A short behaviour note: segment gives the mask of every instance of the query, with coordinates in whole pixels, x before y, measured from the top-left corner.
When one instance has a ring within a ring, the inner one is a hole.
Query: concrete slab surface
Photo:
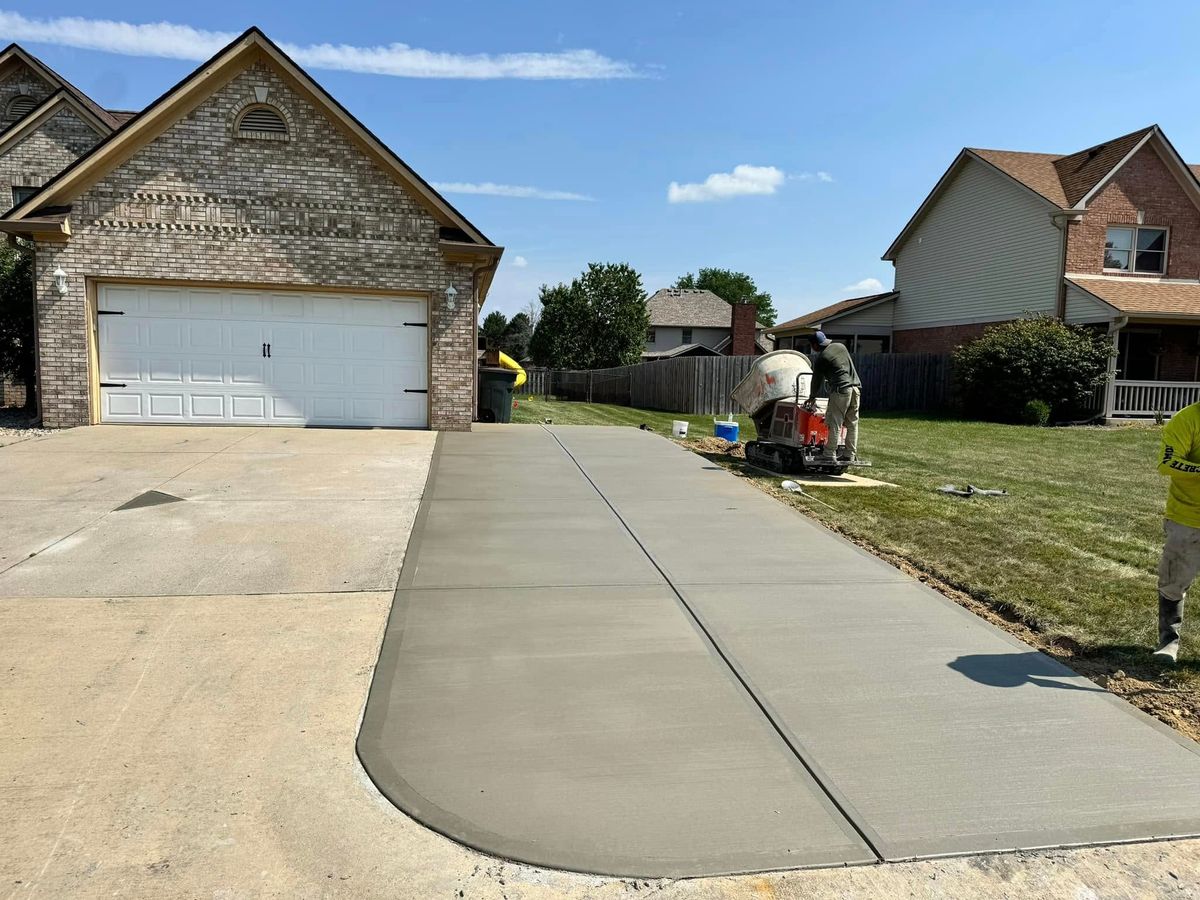
[[[95,425],[56,432],[13,447],[14,452],[46,453],[51,452],[85,452],[90,453],[113,452],[196,453],[210,454],[224,450],[263,430],[274,430],[255,427],[223,426],[182,426],[162,425],[150,426],[110,425]]]
[[[443,833],[507,857],[578,870],[678,876],[770,868],[874,861],[874,856],[838,814],[711,650],[666,586],[487,589],[398,592],[379,675],[368,705],[358,752],[379,786],[399,806]]]
[[[1107,692],[918,583],[913,583],[758,586],[754,592],[731,593],[723,586],[688,586],[684,592],[760,698],[870,826],[879,848],[888,859],[1173,836],[1200,832],[1200,748]]]
[[[0,564],[0,571],[20,562],[60,540],[69,534],[101,518],[114,507],[111,501],[93,501],[65,503],[60,501],[29,498],[21,499],[0,499]]]
[[[594,497],[588,500],[429,500],[423,510],[424,521],[418,532],[420,551],[403,577],[405,587],[490,587],[639,584],[659,583],[660,576],[602,499]]]
[[[246,452],[239,446],[199,462],[181,474],[164,483],[160,490],[191,500],[405,500],[420,498],[428,470],[429,450],[388,455],[349,453]]]
[[[759,787],[780,777],[773,764],[742,765],[766,752],[756,741],[752,755],[727,753],[726,735],[776,735],[819,790],[817,801],[875,860],[1200,834],[1200,749],[728,472],[711,470],[666,440],[636,430],[553,428],[554,446],[512,428],[452,437],[458,456],[480,439],[489,468],[456,467],[456,490],[469,495],[475,471],[494,477],[506,462],[532,472],[543,461],[565,480],[557,459],[567,452],[599,490],[594,501],[437,500],[439,466],[418,520],[371,697],[360,749],[367,770],[387,794],[415,817],[475,847],[549,865],[627,875],[718,873],[742,866],[773,868],[829,858],[829,824],[807,817],[808,832],[787,830],[796,806],[771,827],[751,810],[757,796],[779,809],[784,793]],[[676,619],[679,614],[711,653],[703,666]],[[692,822],[687,841],[671,837],[681,822],[659,812],[668,808]],[[669,770],[650,748],[662,746],[681,768]],[[698,789],[693,763],[712,779]],[[780,827],[789,851],[778,853]]]
[[[0,468],[0,499],[17,499],[30,498],[68,502],[81,501],[105,501],[117,505],[144,491],[156,488],[205,458],[194,453],[164,452],[130,454],[109,452],[63,451],[40,453],[21,452],[21,448],[44,441],[30,441],[3,448]]]
[[[565,453],[552,453],[507,455],[491,454],[476,456],[464,453],[440,453],[437,462],[438,476],[430,485],[430,498],[440,500],[452,499],[507,500],[518,505],[526,500],[596,500],[596,492],[579,474],[578,468]]]
[[[395,585],[406,541],[418,505],[416,500],[322,502],[302,501],[185,502],[114,512],[0,574],[0,596],[139,596],[247,593],[285,593],[387,590]]]

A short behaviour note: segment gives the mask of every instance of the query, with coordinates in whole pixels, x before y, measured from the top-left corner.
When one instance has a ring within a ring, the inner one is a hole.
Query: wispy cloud
[[[866,293],[877,293],[881,292],[885,289],[883,283],[878,279],[872,277],[868,277],[842,288],[840,292],[847,293],[861,292]]]
[[[528,261],[525,257],[518,255],[513,258],[511,265],[516,268],[524,268],[528,266]]]
[[[280,44],[302,66],[413,78],[582,80],[637,78],[645,74],[631,63],[610,58],[587,48],[548,53],[536,52],[493,54],[470,54],[427,50],[400,43],[370,46],[322,43],[313,45]],[[202,30],[186,25],[163,22],[141,24],[79,17],[33,19],[14,12],[0,11],[0,36],[7,40],[51,44],[135,56],[203,61],[236,37],[237,33]]]
[[[489,182],[477,183],[451,182],[435,182],[431,185],[441,193],[483,195],[527,199],[570,201],[591,201],[595,198],[583,194],[565,191],[544,189],[530,186],[508,185]]]
[[[749,195],[773,195],[787,181],[832,183],[834,179],[827,171],[788,173],[774,166],[759,166],[743,164],[734,167],[730,173],[712,173],[701,183],[685,183],[671,182],[668,188],[668,203],[690,203],[714,201]]]

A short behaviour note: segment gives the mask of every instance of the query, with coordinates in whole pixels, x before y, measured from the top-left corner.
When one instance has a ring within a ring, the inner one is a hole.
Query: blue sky
[[[429,181],[487,192],[447,194],[454,204],[507,251],[487,304],[511,315],[535,297],[539,284],[569,279],[590,261],[628,261],[640,271],[649,292],[702,265],[744,269],[772,294],[783,319],[893,280],[881,254],[962,145],[1067,153],[1157,121],[1187,160],[1200,161],[1200,72],[1195,51],[1200,5],[1161,3],[1149,10],[1091,3],[894,3],[571,2],[378,4],[361,2],[271,4],[214,0],[198,5],[150,3],[5,3],[0,0],[0,39],[16,39],[106,106],[138,109],[194,68],[204,43],[256,23],[278,42],[304,49],[301,59],[317,79]],[[199,31],[115,27],[165,22]]]

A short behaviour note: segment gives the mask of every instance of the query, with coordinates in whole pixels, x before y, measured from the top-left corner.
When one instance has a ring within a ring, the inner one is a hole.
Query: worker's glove
[[[817,404],[815,398],[811,398],[806,400],[803,405],[806,410],[810,412],[815,412]]]

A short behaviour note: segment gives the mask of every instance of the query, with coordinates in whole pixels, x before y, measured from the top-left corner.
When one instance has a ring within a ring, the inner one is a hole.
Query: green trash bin
[[[478,421],[506,423],[511,422],[514,384],[518,374],[515,370],[496,367],[479,367]]]

